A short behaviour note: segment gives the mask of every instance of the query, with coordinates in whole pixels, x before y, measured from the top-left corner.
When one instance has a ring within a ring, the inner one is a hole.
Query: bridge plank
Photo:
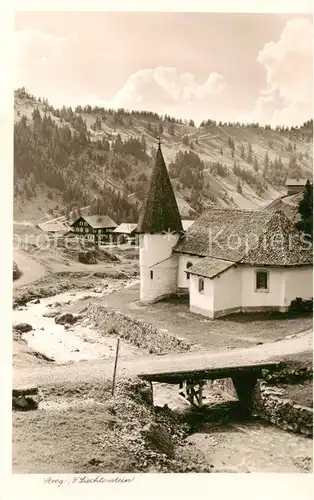
[[[196,381],[203,380],[212,380],[226,378],[231,378],[235,375],[250,374],[259,375],[263,369],[276,370],[280,368],[280,363],[272,362],[267,363],[258,363],[234,366],[212,368],[196,370],[185,370],[162,372],[157,371],[149,373],[143,373],[138,376],[141,378],[150,381],[161,382],[171,384],[179,384],[188,379]]]

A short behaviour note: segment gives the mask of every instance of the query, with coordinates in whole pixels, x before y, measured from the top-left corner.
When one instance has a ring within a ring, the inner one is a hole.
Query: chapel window
[[[193,263],[189,262],[187,262],[186,267],[187,270],[189,268],[192,267]],[[186,279],[189,280],[190,278],[190,273],[186,273]]]
[[[204,291],[204,280],[203,278],[199,278],[198,283],[198,287],[199,293],[203,293]]]
[[[268,276],[268,272],[266,271],[256,271],[255,278],[255,285],[256,291],[268,291],[268,284],[269,286],[268,280],[269,282]]]

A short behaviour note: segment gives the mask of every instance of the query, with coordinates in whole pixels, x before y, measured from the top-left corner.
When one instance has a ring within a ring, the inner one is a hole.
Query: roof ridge
[[[264,213],[264,209],[255,209],[243,208],[223,207],[218,207],[214,206],[216,207],[210,207],[203,212],[204,213],[208,211],[221,211],[241,212],[260,213]]]

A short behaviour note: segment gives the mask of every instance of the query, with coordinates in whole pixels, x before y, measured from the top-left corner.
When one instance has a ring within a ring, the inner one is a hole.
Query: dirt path
[[[22,286],[33,282],[41,278],[45,273],[45,268],[35,260],[21,250],[14,250],[14,261],[17,263],[18,267],[22,273],[21,277],[13,282],[14,289]]]
[[[118,367],[118,376],[126,376],[160,372],[226,367],[231,367],[246,363],[257,363],[266,362],[283,356],[312,350],[312,331],[308,331],[280,341],[247,348],[240,348],[229,350],[195,352],[180,354],[169,354],[161,357],[149,355],[130,360],[121,360]],[[112,377],[113,362],[104,360],[94,360],[90,361],[82,361],[74,364],[64,365],[43,365],[26,369],[15,369],[13,375],[13,387],[23,387],[31,385],[45,386],[53,383],[90,381],[95,380],[105,380]]]

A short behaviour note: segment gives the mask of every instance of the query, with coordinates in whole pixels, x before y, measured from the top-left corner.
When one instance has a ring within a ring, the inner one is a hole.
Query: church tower
[[[140,300],[147,303],[152,302],[177,292],[178,272],[178,256],[171,251],[179,239],[182,228],[181,219],[176,200],[162,153],[160,139],[156,159],[150,181],[150,185],[137,228],[139,234],[140,252],[139,260],[140,266]]]

